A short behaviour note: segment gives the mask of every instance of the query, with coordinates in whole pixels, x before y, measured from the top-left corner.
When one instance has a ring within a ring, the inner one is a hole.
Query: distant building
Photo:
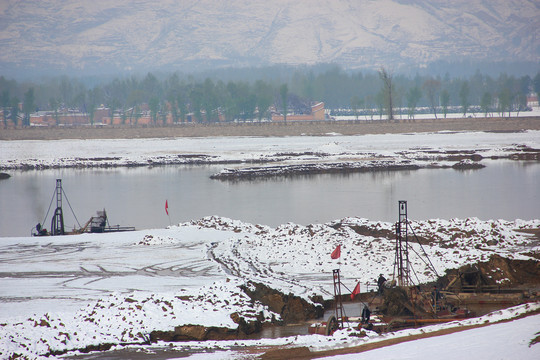
[[[39,111],[30,115],[30,124],[34,126],[76,125],[89,125],[91,122],[89,113],[84,113],[77,110],[67,109],[61,109],[56,112],[52,111]],[[94,124],[101,124],[104,118],[109,115],[109,108],[100,107],[94,111]]]
[[[324,104],[322,101],[311,106],[311,114],[303,114],[297,115],[295,114],[287,115],[287,121],[322,121],[326,119]],[[283,114],[273,113],[272,116],[272,121],[279,122],[284,120]]]
[[[533,108],[538,107],[540,106],[539,103],[538,96],[534,94],[531,94],[527,96],[527,107]]]
[[[114,125],[143,126],[154,125],[154,121],[151,117],[150,111],[147,104],[140,104],[139,106],[132,108],[115,111],[112,117],[110,109],[102,106],[94,110],[93,125]],[[31,126],[82,126],[91,124],[90,115],[85,112],[81,112],[77,109],[73,109],[61,108],[57,112],[51,111],[41,111],[31,114],[30,121]],[[292,114],[287,114],[287,121],[323,121],[329,119],[324,106],[323,102],[314,103],[305,110],[299,110],[310,113]],[[170,124],[175,124],[169,105],[167,104],[168,111],[158,113],[155,122],[156,125]],[[200,121],[205,122],[209,121],[204,110],[200,110],[200,120],[197,120],[193,112],[186,114],[184,121],[177,119],[177,123],[195,123]],[[275,122],[283,122],[285,117],[273,107],[270,108],[271,120]],[[224,122],[227,121],[223,112],[218,107],[214,116],[210,121]],[[12,122],[8,122],[7,127],[13,127]],[[257,108],[254,115],[258,114]]]
[[[53,126],[57,125],[57,118],[59,125],[82,125],[90,123],[89,116],[88,114],[76,112],[66,113],[59,113],[56,115],[52,112],[46,111],[48,112],[38,112],[30,115],[30,124],[33,126]]]

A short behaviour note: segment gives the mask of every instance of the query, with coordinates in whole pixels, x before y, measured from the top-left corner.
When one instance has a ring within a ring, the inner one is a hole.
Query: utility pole
[[[387,110],[388,119],[389,121],[394,119],[393,112],[393,85],[392,83],[393,79],[393,75],[387,71],[383,66],[379,71],[379,76],[383,83],[383,88],[384,94]]]

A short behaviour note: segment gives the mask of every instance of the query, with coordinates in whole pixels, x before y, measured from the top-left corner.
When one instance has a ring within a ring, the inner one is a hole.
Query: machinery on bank
[[[48,214],[55,199],[56,199],[56,207],[53,213],[50,224],[50,231],[43,227],[42,223],[38,223],[32,230],[32,236],[49,236],[66,235],[88,233],[104,233],[113,232],[134,231],[136,227],[129,227],[117,225],[110,226],[105,209],[97,212],[96,216],[92,216],[83,226],[80,225],[65,193],[62,187],[62,179],[56,179],[56,185],[51,202],[43,223],[44,224],[47,218]],[[63,197],[65,197],[71,211],[79,226],[71,231],[65,231],[63,204]]]
[[[344,310],[341,277],[339,269],[333,269],[334,307],[334,312],[326,322],[314,324],[308,329],[310,333],[330,335],[337,330],[346,326],[362,329],[374,330],[378,332],[385,332],[401,328],[421,326],[452,321],[475,316],[474,312],[462,308],[442,291],[435,286],[423,285],[425,286],[415,285],[412,278],[414,271],[410,264],[409,251],[411,247],[409,243],[409,229],[412,233],[423,254],[415,252],[417,256],[421,256],[427,267],[438,277],[436,270],[409,223],[407,215],[407,201],[399,201],[399,218],[395,225],[395,253],[393,279],[388,281],[381,275],[378,282],[378,292],[365,294],[367,297],[362,300],[363,309],[361,317],[347,317]]]

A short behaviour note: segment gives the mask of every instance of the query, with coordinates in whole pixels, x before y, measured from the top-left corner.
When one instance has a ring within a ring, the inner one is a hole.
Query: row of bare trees
[[[252,81],[211,79],[197,80],[192,76],[182,76],[177,73],[156,75],[149,73],[142,77],[132,76],[104,81],[91,82],[73,78],[61,77],[30,83],[20,83],[0,77],[0,99],[5,123],[9,118],[16,124],[28,125],[30,113],[36,110],[49,110],[57,120],[60,113],[74,109],[87,113],[92,123],[96,109],[102,105],[108,108],[111,116],[120,116],[124,122],[136,122],[143,108],[148,110],[153,121],[157,123],[169,116],[176,122],[184,122],[188,113],[196,120],[212,122],[222,118],[228,121],[257,121],[269,116],[268,110],[273,105],[285,115],[285,121],[288,110],[296,112],[308,111],[310,101],[321,101],[336,113],[345,108],[356,114],[386,114],[389,119],[394,119],[394,109],[407,109],[408,117],[413,119],[419,107],[427,107],[437,117],[459,109],[465,116],[473,106],[486,114],[496,112],[502,115],[525,109],[527,93],[540,92],[540,72],[533,79],[529,76],[516,77],[502,74],[495,78],[477,72],[468,78],[455,78],[423,75],[409,77],[381,68],[379,72],[347,72],[336,66],[318,72],[311,68],[296,69],[279,77]]]
[[[493,87],[488,78],[482,79],[481,75],[477,74],[485,90],[476,105],[480,107],[485,116],[494,111],[498,112],[501,116],[510,115],[511,111],[518,112],[527,109],[527,94],[535,92],[540,99],[540,73],[533,79],[527,76],[517,79],[503,75],[498,87]],[[423,81],[421,86],[410,87],[405,93],[405,97],[407,105],[409,118],[414,119],[415,111],[424,93],[428,105],[435,118],[441,113],[446,118],[449,108],[451,98],[448,89],[442,87],[442,82],[439,78],[429,77]],[[380,111],[380,116],[385,109],[388,120],[393,120],[396,97],[401,101],[402,94],[396,95],[396,89],[392,72],[383,67],[378,72],[382,85],[381,91],[375,99]],[[462,80],[457,95],[461,112],[465,117],[471,106],[471,95],[470,80]],[[364,103],[357,97],[353,97],[351,101],[351,107],[355,113]],[[495,93],[490,92],[493,88],[497,89]]]

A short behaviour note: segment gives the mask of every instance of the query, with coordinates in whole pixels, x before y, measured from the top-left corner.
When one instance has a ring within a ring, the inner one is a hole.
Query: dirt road
[[[0,129],[0,140],[45,140],[66,139],[155,138],[178,137],[237,136],[296,136],[303,135],[318,136],[335,133],[345,135],[424,132],[447,131],[481,131],[512,132],[526,130],[540,130],[540,117],[489,118],[430,119],[410,121],[402,120],[389,122],[385,121],[335,121],[313,122],[275,123],[237,123],[199,124],[182,124],[167,126],[143,127],[118,126],[96,127],[83,126],[77,127],[56,127],[5,129]]]

